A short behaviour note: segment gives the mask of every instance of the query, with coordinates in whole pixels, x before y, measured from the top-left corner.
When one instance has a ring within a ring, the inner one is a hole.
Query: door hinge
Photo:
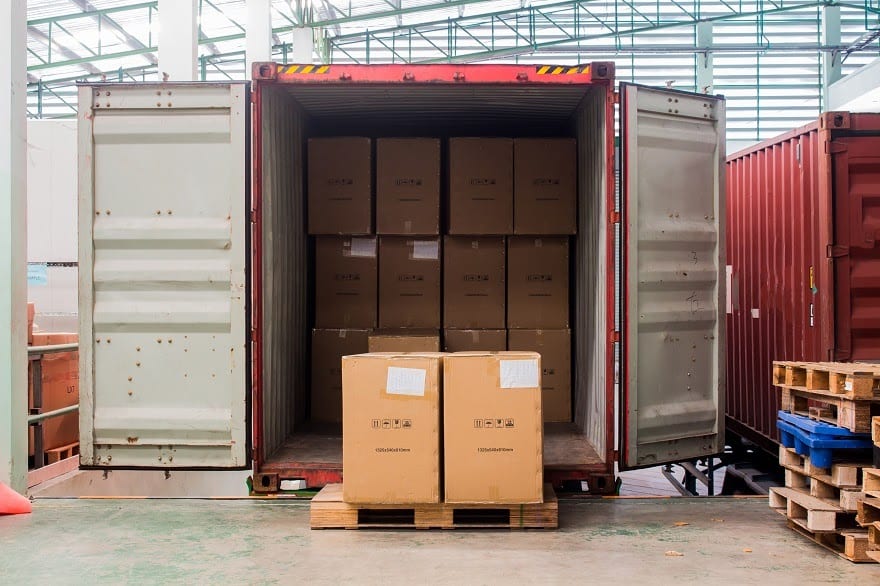
[[[829,140],[825,142],[825,154],[835,154],[842,153],[847,151],[847,146],[845,142]]]
[[[619,92],[615,92],[614,91],[612,100],[614,104],[620,104],[620,94]]]
[[[620,222],[620,212],[619,212],[614,211],[610,212],[610,223],[615,224]]]
[[[256,343],[258,338],[258,329],[256,328],[252,328],[251,331],[251,341],[252,343]]]
[[[250,222],[252,223],[256,223],[257,221],[257,211],[255,210],[251,210],[250,213]]]
[[[842,257],[849,256],[849,247],[842,245],[828,245],[827,250],[827,258],[838,258]]]

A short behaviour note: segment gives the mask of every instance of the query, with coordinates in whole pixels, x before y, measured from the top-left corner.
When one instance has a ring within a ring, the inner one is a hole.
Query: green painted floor
[[[308,527],[308,504],[278,501],[226,500],[36,500],[31,516],[0,517],[0,584],[172,583],[203,584],[299,583],[304,584],[373,583],[537,584],[616,583],[666,584],[673,583],[800,585],[817,583],[880,584],[880,565],[855,565],[821,549],[786,528],[782,518],[767,507],[766,499],[624,499],[561,503],[559,531],[311,531]],[[666,551],[678,551],[682,556],[668,557]]]

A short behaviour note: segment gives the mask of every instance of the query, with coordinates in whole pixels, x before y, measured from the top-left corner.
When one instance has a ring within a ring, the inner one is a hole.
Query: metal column
[[[193,81],[197,79],[198,43],[198,0],[158,0],[160,26],[158,44],[159,71],[160,79],[167,75],[170,81]]]
[[[246,63],[245,78],[250,80],[253,62],[264,62],[272,60],[272,43],[271,0],[247,0],[248,17],[246,29]]]
[[[841,53],[837,51],[822,52],[822,110],[827,112],[829,101],[829,86],[842,78],[842,68]],[[841,13],[840,6],[824,6],[822,10],[822,33],[821,42],[823,46],[837,46],[841,44]]]
[[[709,94],[713,92],[714,81],[713,68],[713,52],[710,50],[713,44],[713,26],[712,22],[698,22],[695,27],[696,31],[696,45],[702,50],[694,54],[696,61],[695,66],[696,92]]]
[[[27,391],[26,368],[27,361],[26,250],[26,45],[26,0],[11,0],[0,4],[0,128],[8,129],[0,132],[0,480],[23,494],[27,487]]]

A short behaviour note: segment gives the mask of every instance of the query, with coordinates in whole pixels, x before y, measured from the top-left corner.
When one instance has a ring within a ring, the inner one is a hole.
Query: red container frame
[[[874,249],[874,225],[880,225],[880,216],[872,210],[870,189],[860,179],[874,167],[880,172],[880,114],[852,114],[845,112],[824,113],[817,121],[731,155],[727,161],[727,216],[728,291],[727,429],[775,454],[778,441],[775,422],[780,398],[771,383],[772,360],[823,361],[880,360],[880,334],[871,333],[874,324],[856,325],[871,321],[873,312],[880,312],[880,297],[871,293],[873,262],[880,264],[880,249]],[[871,153],[879,153],[872,163]]]
[[[254,481],[256,486],[277,488],[278,478],[302,478],[310,487],[341,481],[341,465],[287,462],[281,473],[274,465],[271,472],[262,473],[265,462],[263,452],[263,362],[262,333],[263,314],[261,273],[263,253],[262,188],[262,93],[265,86],[280,84],[481,84],[515,85],[576,84],[602,87],[605,94],[606,190],[607,227],[606,266],[614,267],[614,226],[616,222],[614,166],[615,110],[614,66],[612,62],[596,62],[578,66],[559,66],[496,64],[364,65],[285,65],[274,63],[254,63],[252,71],[252,194],[251,211],[252,233],[252,362],[252,428]],[[606,297],[608,330],[605,339],[608,344],[606,375],[605,461],[600,465],[545,466],[545,480],[557,486],[567,481],[587,481],[593,492],[614,492],[614,464],[617,454],[614,432],[615,420],[614,359],[613,344],[618,339],[614,326],[615,293],[614,271],[609,271]]]

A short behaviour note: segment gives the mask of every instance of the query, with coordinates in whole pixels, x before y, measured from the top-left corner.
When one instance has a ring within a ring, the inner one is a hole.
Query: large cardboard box
[[[343,362],[343,400],[344,410],[343,433],[343,501],[351,503],[377,504],[438,503],[440,499],[440,390],[442,354],[409,354],[378,353],[344,357]]]
[[[28,334],[28,345],[33,345],[33,330],[35,315],[35,305],[32,301],[27,304]]]
[[[508,242],[508,267],[507,324],[509,329],[563,329],[569,327],[569,243],[566,237],[553,238],[509,237]]]
[[[506,292],[505,287],[505,237],[477,237],[447,236],[444,240],[444,327],[468,329],[504,329],[506,320],[505,303]]]
[[[403,235],[440,235],[440,140],[433,138],[381,138],[376,141],[377,174],[376,185],[376,218],[378,234]]]
[[[441,352],[439,331],[433,330],[386,330],[372,333],[369,337],[368,351],[372,353],[379,352],[392,352],[396,353],[415,352]]]
[[[513,140],[508,138],[449,138],[449,206],[448,233],[462,235],[504,235],[513,233]]]
[[[360,137],[338,137],[334,138],[311,138],[308,142],[308,230],[310,234],[369,234],[373,232],[372,215],[372,166],[371,139]]]
[[[342,392],[341,361],[343,356],[363,353],[367,352],[369,331],[365,329],[315,329],[312,334],[311,417],[313,421],[337,423],[342,420]]]
[[[536,235],[564,235],[575,234],[577,229],[576,219],[577,201],[576,141],[572,138],[519,138],[514,140],[514,233]]]
[[[78,352],[77,351],[44,355],[40,360],[42,398],[40,412],[49,412],[79,403]],[[47,450],[67,446],[79,441],[78,412],[43,420],[43,449]],[[74,343],[78,341],[78,335],[74,333],[34,333],[34,346],[44,346]],[[28,374],[28,409],[35,409],[33,378],[33,365],[29,361]],[[33,428],[29,428],[29,455],[33,455]]]
[[[533,351],[541,354],[542,376],[542,400],[544,422],[567,422],[572,420],[571,373],[571,332],[567,329],[559,330],[508,330],[508,349],[515,351]]]
[[[379,253],[379,328],[409,328],[440,329],[441,270],[440,257],[440,242],[438,238],[413,239],[404,237],[384,236],[380,238]]]
[[[543,501],[543,426],[541,410],[541,356],[531,352],[502,352],[498,353],[449,353],[444,359],[443,385],[445,501],[452,503],[535,503]]]
[[[444,334],[444,351],[449,352],[475,351],[494,352],[507,350],[507,331],[502,329],[479,330],[475,329],[445,329]]]
[[[319,328],[373,328],[377,326],[378,304],[378,278],[377,241],[375,237],[350,237],[327,236],[315,238],[315,326]]]

